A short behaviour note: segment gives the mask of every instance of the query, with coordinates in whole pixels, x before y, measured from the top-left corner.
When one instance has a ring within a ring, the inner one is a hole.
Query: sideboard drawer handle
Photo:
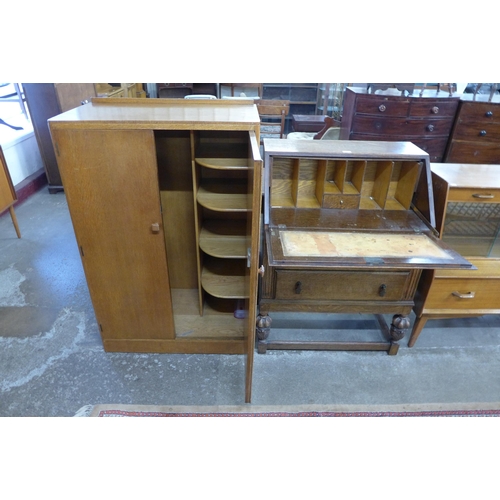
[[[471,299],[475,297],[475,292],[469,292],[465,294],[461,294],[460,292],[455,291],[451,293],[453,294],[452,295],[461,299]]]
[[[491,111],[487,111],[485,114],[486,117],[491,117],[493,116],[493,112]]]
[[[378,107],[378,108],[380,112],[385,112],[386,110],[386,106],[382,104]]]
[[[479,133],[480,136],[486,136],[487,134],[486,130],[481,130]]]
[[[300,294],[301,292],[302,283],[299,281],[297,281],[295,285],[295,286],[294,290],[296,294]]]
[[[430,124],[426,127],[427,131],[433,132],[431,131],[434,131],[434,127],[435,129],[434,125]]]
[[[379,296],[383,297],[384,296],[386,295],[387,287],[385,284],[381,284],[379,288]]]
[[[435,114],[439,113],[439,108],[438,106],[434,106],[431,111],[433,111],[431,112]]]
[[[492,194],[488,194],[476,193],[477,194],[473,194],[472,197],[482,199],[494,199],[495,197],[496,196]]]

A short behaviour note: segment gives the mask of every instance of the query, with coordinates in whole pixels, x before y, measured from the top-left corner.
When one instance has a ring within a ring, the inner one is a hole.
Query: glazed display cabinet
[[[78,245],[104,348],[112,352],[245,354],[247,360],[246,377],[246,401],[250,400],[258,277],[262,162],[259,151],[259,116],[253,101],[97,98],[84,105],[50,119],[49,124]]]
[[[424,271],[416,297],[415,312],[417,317],[409,341],[410,348],[414,345],[428,320],[432,319],[479,316],[485,314],[500,314],[500,178],[498,165],[462,164],[431,164],[432,175],[436,204],[437,227],[443,241],[465,257],[475,266],[475,270],[442,270]]]

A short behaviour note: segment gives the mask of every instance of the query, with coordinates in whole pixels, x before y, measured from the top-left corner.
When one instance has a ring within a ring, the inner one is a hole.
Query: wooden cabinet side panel
[[[0,145],[0,214],[5,210],[13,205],[17,199],[15,191],[13,187],[12,182],[10,174]]]
[[[160,206],[154,138],[151,130],[85,130],[57,129],[52,131],[69,207],[91,296],[103,339],[167,339],[175,336]],[[158,224],[159,232],[153,227]]]

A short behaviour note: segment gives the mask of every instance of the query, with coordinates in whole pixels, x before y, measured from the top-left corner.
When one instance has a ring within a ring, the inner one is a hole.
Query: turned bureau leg
[[[256,332],[258,340],[258,353],[263,354],[267,353],[267,345],[266,341],[269,336],[270,332],[270,328],[272,323],[271,317],[266,314],[261,316],[260,313],[257,317],[256,326]]]
[[[409,347],[413,347],[418,338],[426,323],[429,318],[429,317],[424,315],[416,319],[412,332],[409,339],[408,346]]]
[[[388,354],[393,355],[397,354],[399,347],[399,341],[404,338],[406,331],[410,326],[410,321],[409,316],[398,314],[393,316],[389,332],[391,340],[391,345]]]

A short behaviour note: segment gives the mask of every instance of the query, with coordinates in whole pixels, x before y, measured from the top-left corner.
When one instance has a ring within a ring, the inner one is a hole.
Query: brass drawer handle
[[[487,194],[475,193],[477,194],[473,194],[472,197],[482,199],[494,199],[495,197],[495,195],[491,194]]]
[[[378,110],[381,112],[385,112],[386,110],[386,106],[382,104],[378,107]]]
[[[301,292],[302,283],[299,281],[297,281],[295,285],[294,290],[295,294],[300,294]]]
[[[455,291],[451,293],[453,294],[452,295],[461,299],[471,299],[475,297],[475,292],[470,292],[465,294],[461,294],[460,292]]]

